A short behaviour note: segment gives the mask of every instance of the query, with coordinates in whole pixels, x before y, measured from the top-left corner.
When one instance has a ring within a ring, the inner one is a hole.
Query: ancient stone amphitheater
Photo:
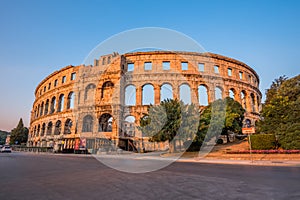
[[[175,98],[181,99],[185,103],[193,103],[202,107],[215,100],[221,98],[230,97],[241,103],[246,110],[245,117],[245,123],[254,125],[259,118],[261,95],[259,88],[259,77],[253,69],[244,63],[228,57],[211,53],[178,52],[164,51],[152,51],[150,52],[137,52],[120,55],[116,53],[102,56],[94,60],[94,64],[89,66],[82,65],[65,67],[51,74],[39,83],[35,91],[35,100],[32,107],[29,138],[27,145],[31,147],[51,147],[60,151],[72,151],[84,148],[91,150],[100,149],[108,144],[112,144],[126,150],[134,150],[141,147],[141,141],[147,150],[164,148],[164,143],[149,143],[147,138],[143,138],[136,127],[139,123],[139,119],[146,113],[150,104],[158,105],[162,99]]]

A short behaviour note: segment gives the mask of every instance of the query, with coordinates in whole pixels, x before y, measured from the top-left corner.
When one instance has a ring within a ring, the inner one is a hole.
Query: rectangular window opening
[[[184,70],[188,70],[188,62],[181,62],[181,69]]]
[[[243,77],[243,72],[239,72],[239,77],[242,81]]]
[[[134,71],[134,63],[129,63],[127,64],[128,70],[126,71]]]
[[[204,66],[204,64],[202,63],[198,63],[198,69],[200,72],[204,72],[205,71]]]
[[[66,76],[63,76],[62,79],[62,83],[65,83],[66,81]]]
[[[145,62],[144,65],[144,70],[152,70],[152,62]]]
[[[230,68],[228,68],[228,76],[232,76],[232,69]]]
[[[214,73],[219,74],[219,66],[215,65],[214,68]]]
[[[75,72],[71,74],[71,80],[75,80],[76,78],[76,73]]]
[[[164,61],[162,64],[163,70],[170,70],[170,62],[168,61]]]

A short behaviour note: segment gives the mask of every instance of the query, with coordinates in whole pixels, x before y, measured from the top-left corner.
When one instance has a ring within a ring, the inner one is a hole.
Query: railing
[[[14,151],[27,152],[42,152],[53,153],[53,147],[26,147],[16,146],[12,146],[12,148]]]

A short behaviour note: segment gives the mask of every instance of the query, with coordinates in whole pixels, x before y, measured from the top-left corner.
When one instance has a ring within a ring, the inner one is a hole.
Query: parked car
[[[1,152],[3,153],[7,152],[5,153],[11,153],[12,150],[10,146],[8,145],[6,145],[1,148]]]

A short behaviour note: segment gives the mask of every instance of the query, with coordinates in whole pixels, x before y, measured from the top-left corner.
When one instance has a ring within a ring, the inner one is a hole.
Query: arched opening
[[[36,136],[39,136],[40,132],[40,125],[38,125]]]
[[[246,93],[244,90],[240,92],[242,93],[240,94],[241,96],[241,102],[242,106],[246,111]]]
[[[37,127],[35,125],[34,130],[34,136],[36,136],[37,131]]]
[[[154,87],[150,84],[145,84],[142,88],[142,105],[148,105],[152,104],[153,106],[154,102]]]
[[[45,135],[46,125],[44,122],[42,125],[41,134],[41,136],[44,136]]]
[[[101,98],[110,99],[112,97],[114,84],[110,81],[108,81],[104,83],[102,87]]]
[[[135,117],[130,115],[131,116],[127,116],[124,121],[123,124],[123,128],[125,138],[126,137],[134,137],[135,135]]]
[[[37,106],[34,111],[34,118],[38,117],[37,116]]]
[[[75,96],[74,92],[71,91],[68,95],[67,108],[68,109],[73,109],[74,108]]]
[[[49,99],[47,99],[45,104],[45,108],[44,115],[47,115],[48,114],[49,104]]]
[[[260,112],[260,99],[258,95],[256,99],[257,111]]]
[[[199,104],[201,106],[207,106],[208,104],[208,91],[207,86],[203,85],[200,85],[198,88]]]
[[[61,133],[61,122],[59,119],[55,124],[54,136],[55,135],[60,135]]]
[[[182,86],[181,84],[179,88],[180,92],[180,100],[183,101],[184,104],[191,104],[191,93],[190,86],[187,84],[182,84]]]
[[[47,135],[51,135],[52,133],[52,129],[53,125],[51,121],[48,123],[47,130]]]
[[[62,94],[59,96],[58,111],[56,112],[62,112],[64,108],[64,94]]]
[[[223,95],[222,88],[218,86],[216,87],[215,88],[215,100],[222,99]]]
[[[64,134],[71,134],[71,130],[73,123],[72,125],[72,120],[71,119],[67,119],[65,123],[64,130]]]
[[[43,116],[44,106],[44,102],[42,102],[40,112],[40,116]]]
[[[50,111],[50,115],[51,114],[55,112],[56,102],[56,97],[53,97],[51,101]]]
[[[85,89],[85,93],[84,100],[94,100],[95,96],[95,91],[96,85],[91,83],[91,84],[88,85]]]
[[[229,91],[229,97],[235,100],[235,93],[234,89],[231,88]]]
[[[250,94],[251,100],[251,102],[252,112],[256,112],[256,111],[255,104],[256,106],[255,101],[255,97],[253,93]]]
[[[173,99],[173,92],[172,85],[168,84],[164,84],[161,86],[160,95],[160,101],[163,101],[167,99]]]
[[[125,105],[129,106],[134,105],[136,105],[136,87],[133,85],[128,85],[125,89]]]
[[[251,120],[249,119],[245,119],[245,123],[244,126],[248,128],[251,127]]]
[[[101,132],[112,132],[112,125],[113,119],[111,115],[107,113],[103,114],[102,114],[99,119],[99,126],[98,131]]]
[[[82,133],[83,132],[92,132],[93,130],[93,117],[90,115],[86,115],[83,119]]]
[[[37,116],[35,117],[39,117],[40,111],[40,105],[39,103],[37,110]]]

